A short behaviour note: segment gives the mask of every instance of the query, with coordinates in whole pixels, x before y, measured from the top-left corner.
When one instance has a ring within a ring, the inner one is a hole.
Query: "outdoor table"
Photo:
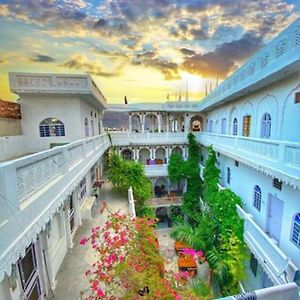
[[[179,253],[178,262],[178,267],[179,271],[188,271],[190,277],[194,277],[197,273],[197,264],[195,258],[191,255],[186,254],[182,253]]]

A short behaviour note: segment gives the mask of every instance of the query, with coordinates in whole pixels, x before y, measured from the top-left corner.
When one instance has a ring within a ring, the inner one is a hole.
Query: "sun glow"
[[[185,72],[181,73],[182,79],[180,82],[180,83],[182,87],[180,88],[184,88],[184,91],[188,90],[188,92],[195,93],[201,92],[203,89],[203,79],[200,75],[196,75]]]

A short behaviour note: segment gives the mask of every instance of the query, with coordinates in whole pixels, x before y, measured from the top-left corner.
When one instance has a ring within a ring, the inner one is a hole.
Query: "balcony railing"
[[[163,144],[161,145],[168,144],[182,144],[187,143],[187,133],[183,132],[175,132],[153,133],[148,132],[144,133],[124,132],[110,132],[112,140],[112,144],[115,146],[141,145],[156,145]]]
[[[168,175],[167,165],[165,164],[163,165],[145,165],[145,173],[147,177],[165,176],[169,176]]]
[[[282,284],[293,281],[296,269],[296,267],[282,251],[277,245],[275,241],[269,237],[267,235],[255,222],[252,215],[247,213],[239,206],[237,206],[237,211],[239,215],[244,221],[244,239],[251,251],[259,261],[265,271],[270,277],[275,284]]]
[[[181,197],[183,196],[169,196],[171,197],[167,197],[155,198],[149,199],[148,204],[149,206],[154,207],[160,207],[165,206],[165,207],[173,205],[182,205],[183,198]]]
[[[235,136],[209,133],[205,132],[196,133],[197,141],[206,146],[213,145],[214,149],[229,156],[255,168],[280,179],[294,186],[300,187],[299,175],[300,173],[300,144],[296,143],[276,140],[263,139],[239,136]]]

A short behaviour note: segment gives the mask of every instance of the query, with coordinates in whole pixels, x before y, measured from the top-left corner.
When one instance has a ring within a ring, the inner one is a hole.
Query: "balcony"
[[[277,178],[295,187],[300,188],[299,173],[300,175],[300,144],[296,143],[276,140],[263,139],[239,136],[224,135],[203,132],[195,134],[198,142],[206,146],[212,145],[216,151],[239,161],[262,172]]]
[[[293,281],[295,273],[297,269],[296,267],[277,245],[275,241],[269,237],[267,235],[255,222],[252,215],[245,212],[241,207],[237,205],[237,211],[239,215],[244,221],[244,239],[251,251],[259,261],[264,270],[270,277],[274,283],[278,285]]]
[[[76,94],[85,99],[93,105],[101,109],[106,108],[106,99],[96,85],[89,75],[61,74],[42,74],[20,73],[9,73],[10,87],[11,91],[19,95],[28,94],[34,95],[35,94],[41,94],[72,95]]]
[[[167,196],[169,197],[165,197],[155,198],[149,199],[148,204],[151,207],[155,207],[153,208],[159,207],[163,207],[161,206],[168,207],[172,205],[182,205],[183,200],[182,197],[183,196]]]
[[[164,176],[168,176],[167,164],[162,164],[164,165],[145,165],[145,173],[147,177],[153,177]]]
[[[188,140],[187,139],[187,133],[183,132],[173,132],[153,133],[147,132],[143,133],[123,132],[110,132],[111,137],[113,146],[149,145],[163,145],[172,144],[170,145],[179,144],[187,144]]]
[[[26,248],[51,219],[57,210],[72,192],[91,168],[109,147],[110,145],[107,135],[103,135],[74,142],[69,144],[0,164],[0,236],[3,237],[0,247],[0,282],[5,274],[10,274],[12,266],[24,252]]]

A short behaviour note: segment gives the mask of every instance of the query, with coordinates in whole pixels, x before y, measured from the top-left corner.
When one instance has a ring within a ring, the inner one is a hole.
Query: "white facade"
[[[204,167],[207,154],[206,147],[212,144],[218,155],[218,164],[221,171],[221,185],[230,189],[242,198],[243,207],[237,207],[238,212],[245,221],[244,239],[253,255],[252,261],[258,263],[255,273],[250,262],[245,262],[249,278],[244,284],[245,289],[256,289],[272,285],[279,285],[293,281],[296,270],[300,268],[300,233],[295,226],[295,216],[300,213],[300,146],[299,142],[300,104],[296,100],[296,94],[300,92],[300,20],[298,20],[227,79],[214,91],[200,102],[170,102],[158,104],[110,105],[109,110],[129,112],[130,127],[128,132],[110,132],[112,143],[124,158],[139,161],[145,165],[145,169],[153,184],[153,194],[168,195],[185,190],[185,182],[172,186],[167,180],[167,162],[173,150],[181,154],[183,159],[187,159],[187,133],[193,129],[199,144],[201,173]],[[36,273],[34,278],[38,278],[42,294],[47,294],[50,288],[45,275],[50,277],[50,285],[55,288],[55,277],[68,248],[72,247],[72,237],[76,229],[81,223],[82,214],[92,189],[95,168],[101,164],[103,155],[110,146],[108,135],[99,135],[98,122],[101,128],[102,110],[106,107],[101,93],[88,76],[77,76],[42,74],[25,74],[13,73],[11,77],[11,88],[23,98],[21,105],[23,134],[38,150],[48,148],[49,143],[66,143],[70,144],[0,164],[0,299],[28,299],[27,290],[22,287],[18,265],[33,246],[36,257]],[[46,118],[56,118],[63,122],[66,136],[40,137],[39,123]],[[14,141],[10,140],[9,147],[13,148]]]

